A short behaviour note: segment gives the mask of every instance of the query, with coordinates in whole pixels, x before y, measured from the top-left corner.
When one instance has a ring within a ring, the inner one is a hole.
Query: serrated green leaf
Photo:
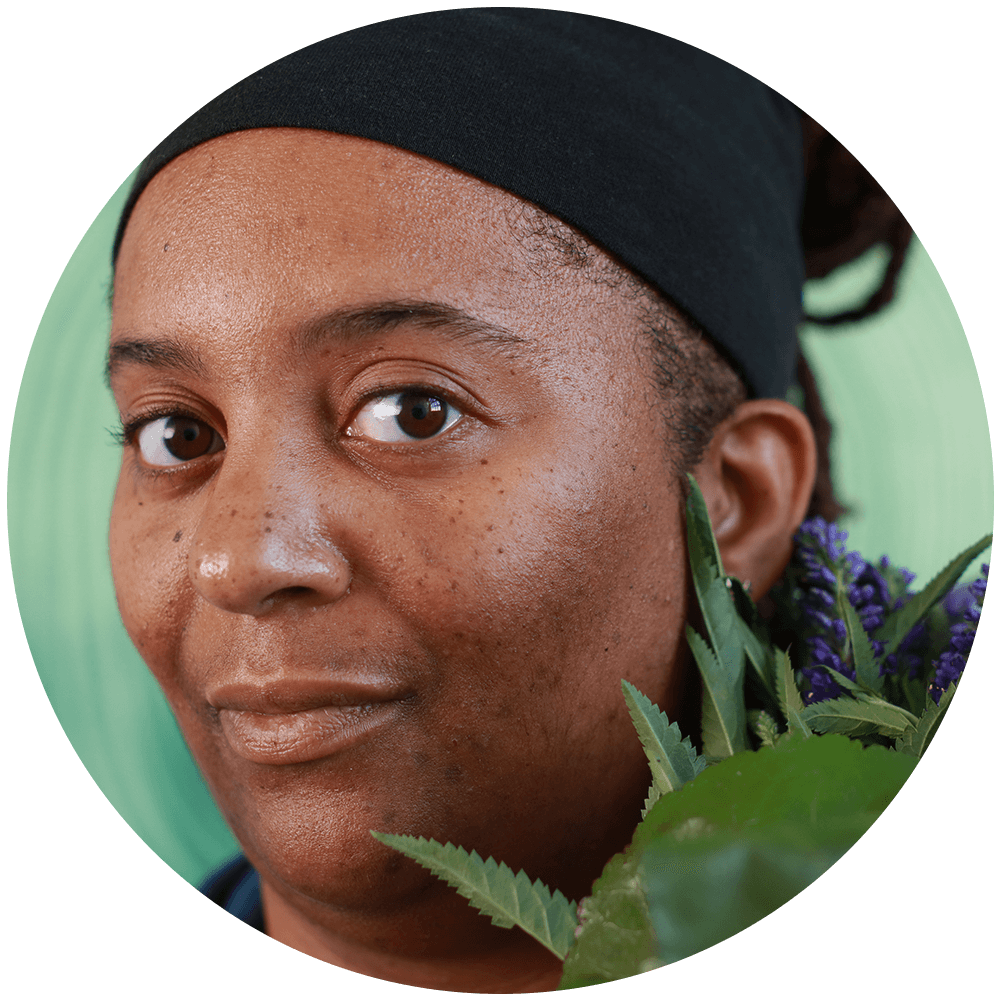
[[[655,781],[650,786],[644,805],[641,812],[641,818],[644,818],[652,807],[662,794]]]
[[[670,722],[666,715],[647,697],[624,678],[620,684],[629,712],[649,762],[654,784],[662,795],[673,791],[695,777],[706,765],[705,759],[697,754],[689,739],[682,736],[678,725]]]
[[[874,637],[885,644],[885,656],[894,653],[904,638],[929,609],[946,595],[974,559],[992,543],[992,535],[988,534],[958,555],[917,594],[899,609],[888,615],[883,625],[876,632]]]
[[[806,738],[812,735],[810,727],[803,718],[804,705],[794,675],[788,651],[778,650],[776,654],[777,695],[779,707],[787,723],[789,730],[796,729]]]
[[[867,690],[847,676],[826,664],[819,664],[831,677],[835,679],[842,690],[849,693],[854,699],[868,704],[883,705],[893,708],[898,707],[882,694],[874,694]],[[901,711],[909,711],[901,707]],[[915,715],[912,721],[916,721]]]
[[[687,625],[687,638],[703,681],[702,716],[702,745],[706,758],[720,760],[747,748],[747,738],[742,669],[735,676],[719,662],[702,637],[691,627]]]
[[[770,714],[762,710],[748,710],[748,721],[751,727],[764,746],[773,747],[777,740],[779,733],[777,722]]]
[[[515,875],[505,863],[497,864],[491,857],[485,861],[474,851],[470,854],[462,848],[422,838],[371,831],[372,837],[418,862],[454,888],[497,925],[507,928],[517,925],[560,958],[564,959],[573,942],[577,921],[577,906],[558,890],[553,893],[538,878],[532,883],[523,870]]]
[[[689,558],[695,590],[702,613],[709,643],[719,661],[725,666],[738,663],[733,669],[742,670],[744,632],[748,630],[736,610],[732,593],[726,579],[720,555],[703,496],[695,480],[689,475],[690,492],[687,503],[687,530]]]
[[[775,689],[775,647],[771,644],[769,632],[741,581],[734,577],[712,579],[698,595],[710,645],[722,665],[732,664],[733,672],[742,676],[745,662],[749,661],[753,669],[750,680],[754,694],[770,711],[776,712],[778,708]]]
[[[876,693],[882,691],[884,680],[880,675],[871,644],[854,607],[846,599],[842,610],[850,638],[857,681],[862,687]]]
[[[745,653],[754,670],[751,676],[755,682],[754,687],[763,702],[770,708],[777,709],[776,686],[775,648],[771,643],[769,630],[758,614],[756,606],[740,581],[734,577],[729,577],[731,593],[732,592]]]
[[[805,707],[801,713],[802,721],[817,733],[835,733],[853,737],[876,734],[892,738],[901,737],[906,730],[917,722],[916,718],[905,710],[880,699],[873,698],[865,699],[840,698],[814,703]]]
[[[928,694],[928,705],[920,717],[916,726],[906,731],[895,743],[895,750],[919,758],[937,731],[939,725],[954,695],[957,685],[953,682],[941,696],[939,703],[935,704]]]
[[[908,711],[900,705],[895,705],[891,702],[875,694],[871,694],[844,674],[825,663],[819,664],[840,686],[843,690],[849,692],[852,697],[846,700],[854,700],[869,705],[873,705],[898,712],[909,726],[916,726],[917,718],[913,713]],[[813,704],[825,704],[825,702],[817,702]]]
[[[706,586],[712,579],[721,577],[724,573],[721,557],[703,495],[694,477],[688,474],[689,492],[686,504],[686,518],[689,555],[697,587],[699,575]]]

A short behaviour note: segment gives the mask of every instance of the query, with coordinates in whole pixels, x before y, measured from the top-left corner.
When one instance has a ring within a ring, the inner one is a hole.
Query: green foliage
[[[621,685],[629,712],[649,762],[655,788],[660,795],[673,791],[695,777],[706,765],[705,759],[697,754],[689,739],[681,736],[680,730],[676,723],[671,724],[665,714],[643,694],[626,680],[622,680]]]
[[[748,721],[755,734],[764,746],[773,747],[777,741],[779,733],[777,723],[770,714],[762,710],[748,710]]]
[[[777,683],[778,687],[777,693],[780,710],[789,727],[798,731],[805,737],[810,736],[810,730],[803,717],[804,707],[801,695],[796,684],[789,656],[786,651],[781,651],[776,654]]]
[[[519,926],[565,960],[561,989],[603,983],[677,961],[737,933],[789,900],[832,865],[867,829],[903,784],[936,731],[956,689],[953,684],[935,705],[923,679],[881,674],[880,661],[849,598],[843,566],[837,573],[835,604],[848,629],[838,653],[855,668],[856,681],[827,666],[843,692],[839,698],[804,705],[789,651],[777,648],[742,583],[726,577],[703,497],[690,476],[687,529],[692,575],[705,635],[687,626],[687,639],[702,678],[702,756],[658,707],[626,680],[621,687],[654,779],[630,847],[610,860],[580,907],[523,874],[455,847],[417,838],[373,833],[377,838],[426,866],[502,927]],[[924,662],[940,653],[948,619],[935,605],[992,538],[987,537],[961,554],[918,594],[889,616],[875,636],[891,654],[921,618],[938,624]],[[906,593],[903,575],[889,566],[885,573],[894,600]],[[784,623],[796,621],[794,585],[785,583]],[[761,748],[751,753],[749,724]]]
[[[650,921],[646,895],[638,870],[641,854],[629,849],[612,857],[593,886],[591,895],[583,900],[580,907],[581,923],[574,942],[565,958],[560,989],[593,985],[623,978],[644,970],[645,963],[654,968],[657,944]]]
[[[704,499],[695,480],[688,475],[690,488],[687,504],[687,529],[690,561],[695,589],[708,638],[708,643],[691,627],[687,626],[687,638],[703,681],[702,738],[704,752],[709,761],[722,759],[747,748],[746,713],[743,692],[745,643],[756,639],[736,610],[730,584],[724,576],[721,560]]]
[[[929,693],[926,697],[926,707],[915,727],[905,731],[895,744],[895,750],[919,758],[936,732],[956,690],[956,684],[952,683],[941,696],[939,703],[935,704]]]
[[[699,634],[687,625],[687,638],[703,681],[702,712],[702,744],[707,759],[711,762],[723,759],[746,748],[746,728],[745,705],[741,688],[742,676],[737,677],[721,663]]]
[[[874,693],[882,692],[883,680],[880,674],[871,643],[854,608],[845,598],[843,604],[842,613],[847,627],[858,685]]]
[[[839,735],[785,740],[775,747],[740,753],[710,768],[675,793],[660,799],[641,823],[629,848],[610,862],[582,907],[582,927],[564,965],[563,988],[605,982],[687,957],[745,928],[791,898],[843,855],[869,827],[912,772],[916,760],[880,747],[866,748]]]
[[[880,747],[863,748],[856,742],[838,736],[808,740],[794,734],[779,745],[750,754],[737,754],[650,815],[651,822],[660,824],[660,835],[643,854],[640,871],[648,900],[650,918],[658,944],[656,956],[663,964],[679,961],[734,936],[786,903],[828,870],[861,838],[903,785],[918,762]]]
[[[852,737],[878,735],[893,738],[902,736],[907,729],[916,725],[917,719],[906,710],[879,699],[869,698],[865,700],[841,697],[816,703],[805,707],[801,714],[803,721],[816,733],[836,733]]]
[[[497,864],[491,857],[484,862],[476,852],[468,853],[463,848],[422,838],[371,831],[373,837],[416,861],[447,882],[498,926],[509,928],[516,925],[528,933],[561,959],[565,957],[572,943],[577,921],[577,906],[557,890],[553,893],[538,879],[533,884],[523,870],[515,874],[504,864]]]
[[[992,543],[992,534],[984,537],[958,555],[917,594],[899,609],[886,617],[885,623],[875,634],[875,638],[885,643],[886,656],[896,651],[900,643],[921,618],[929,612],[933,605],[940,601],[955,584],[974,559]]]

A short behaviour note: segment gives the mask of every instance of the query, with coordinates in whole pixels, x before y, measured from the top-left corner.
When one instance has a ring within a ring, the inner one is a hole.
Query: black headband
[[[796,109],[769,88],[731,65],[674,39],[618,22],[572,13],[516,8],[481,8],[437,12],[390,20],[335,36],[280,59],[220,95],[173,132],[145,159],[121,217],[114,248],[115,259],[131,211],[149,179],[169,161],[195,145],[230,132],[263,127],[300,127],[355,135],[409,150],[462,170],[533,203],[582,231],[662,292],[700,324],[734,364],[755,396],[783,396],[792,382],[803,277],[799,219],[803,180],[800,120]]]

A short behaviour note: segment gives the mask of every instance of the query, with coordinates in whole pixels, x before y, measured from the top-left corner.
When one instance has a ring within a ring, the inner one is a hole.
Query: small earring
[[[747,595],[750,596],[752,595],[752,585],[751,580],[747,579],[742,581],[742,585]]]

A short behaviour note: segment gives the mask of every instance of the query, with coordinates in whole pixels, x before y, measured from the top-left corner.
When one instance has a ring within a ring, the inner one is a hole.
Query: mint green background
[[[103,382],[103,359],[109,323],[110,244],[126,188],[124,184],[88,231],[59,281],[35,338],[19,394],[12,436],[8,488],[10,551],[19,606],[30,649],[55,712],[87,769],[115,807],[152,849],[185,878],[194,882],[237,849],[190,757],[161,695],[127,638],[115,606],[106,547],[107,518],[120,455],[108,432],[117,425],[117,414]],[[851,531],[851,545],[871,559],[887,552],[926,580],[958,550],[992,529],[992,465],[984,403],[971,354],[949,298],[923,247],[914,246],[903,274],[899,298],[882,316],[831,336],[815,329],[803,330],[803,345],[817,373],[835,428],[835,473],[841,495],[854,509],[844,523]],[[857,301],[876,278],[881,263],[877,250],[857,265],[807,289],[807,307],[819,312]]]

